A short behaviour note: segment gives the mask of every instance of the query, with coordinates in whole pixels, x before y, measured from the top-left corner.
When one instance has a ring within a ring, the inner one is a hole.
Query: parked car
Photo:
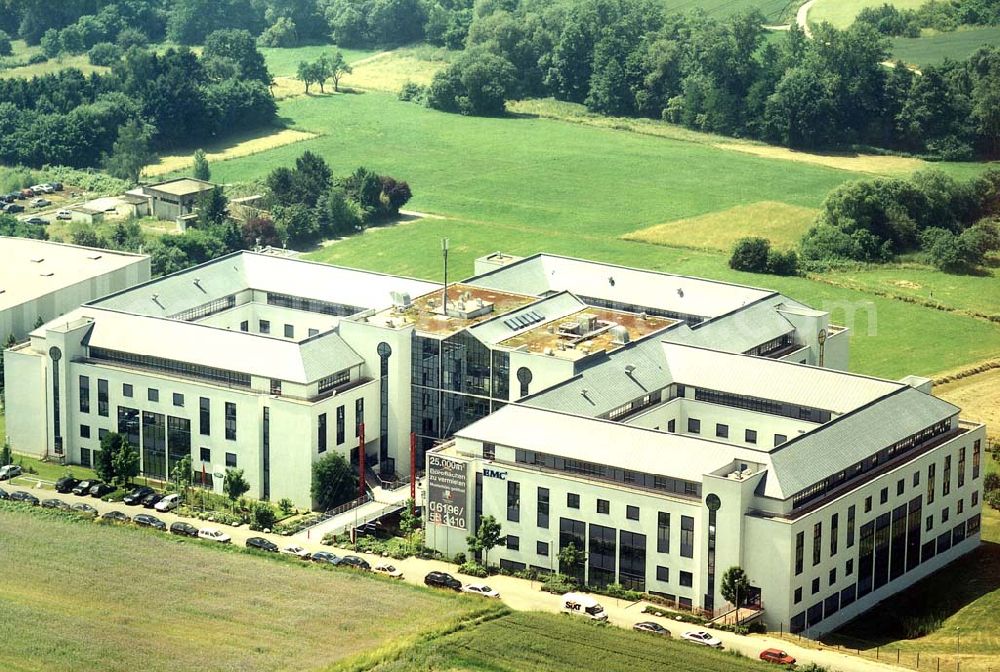
[[[199,529],[189,523],[181,521],[178,521],[171,524],[169,528],[170,533],[183,536],[194,537],[198,537],[200,533]]]
[[[60,499],[54,498],[41,500],[40,505],[45,508],[57,509],[67,511],[72,510],[69,504]]]
[[[334,565],[338,565],[340,558],[331,552],[321,551],[313,554],[310,558],[311,561],[319,563],[324,563]]]
[[[213,541],[220,543],[231,543],[231,537],[220,530],[218,528],[204,528],[198,531],[198,538]]]
[[[500,598],[500,593],[489,586],[485,584],[477,583],[471,583],[463,586],[461,590],[463,592],[487,597],[496,598]]]
[[[39,505],[39,499],[30,493],[23,491],[14,491],[10,496],[10,500],[28,503],[35,506]]]
[[[58,192],[64,190],[64,185],[60,182],[52,182],[51,185],[54,191]]]
[[[62,209],[56,212],[56,219],[61,220],[72,220],[72,213],[68,210]]]
[[[393,578],[402,579],[403,577],[403,572],[392,565],[387,563],[377,563],[373,569],[373,571]]]
[[[0,202],[5,203],[12,203],[15,199],[14,195],[10,194],[4,194],[0,196]]]
[[[51,201],[44,198],[39,197],[33,199],[30,203],[31,207],[38,208],[45,207],[51,205]]]
[[[21,190],[13,192],[10,194],[17,200],[23,200],[27,197],[25,195]]]
[[[30,188],[25,188],[20,191],[20,193],[23,199],[30,198],[36,196],[34,190]]]
[[[89,492],[92,497],[101,498],[115,491],[116,488],[108,484],[100,482],[91,487]]]
[[[637,622],[633,627],[633,630],[644,632],[667,637],[671,636],[671,633],[663,626],[657,623],[649,621]]]
[[[79,482],[72,490],[72,494],[83,496],[87,496],[91,488],[101,481],[94,479],[88,479]]]
[[[312,556],[310,552],[300,546],[292,545],[281,549],[281,554],[292,555],[304,560],[308,560]]]
[[[151,488],[147,486],[139,486],[124,496],[123,501],[126,505],[137,505],[141,503],[144,498],[156,492]]]
[[[101,517],[101,519],[118,523],[125,523],[130,522],[131,518],[126,514],[120,511],[114,510],[104,513]]]
[[[50,194],[55,191],[54,187],[48,183],[44,183],[39,186],[43,193]]]
[[[81,502],[72,505],[71,509],[75,512],[81,515],[95,517],[98,515],[98,511],[93,507],[85,503]]]
[[[16,214],[24,212],[25,208],[21,205],[16,203],[10,203],[3,207],[3,212],[6,214]]]
[[[0,467],[0,480],[7,480],[22,475],[22,467],[19,465],[10,464]]]
[[[80,482],[79,480],[69,476],[65,476],[57,480],[55,487],[56,491],[63,494],[69,494]]]
[[[154,509],[160,512],[167,512],[177,508],[181,502],[181,495],[177,493],[173,493],[167,495],[155,504]]]
[[[461,591],[462,585],[460,581],[448,573],[436,571],[432,571],[425,576],[424,583],[429,586],[447,588],[457,591]]]
[[[598,601],[591,596],[583,593],[570,592],[562,596],[564,610],[569,613],[582,615],[594,620],[601,621],[608,621],[608,616],[603,607]]]
[[[9,500],[11,495],[1,488],[0,489],[0,500]]]
[[[370,571],[372,566],[364,559],[355,555],[346,555],[341,558],[338,565],[346,566],[361,570]]]
[[[161,520],[149,514],[139,514],[134,517],[133,522],[138,526],[147,527],[151,527],[156,529],[165,531],[167,528],[166,524]]]
[[[163,499],[164,495],[160,493],[154,493],[149,494],[143,498],[141,502],[143,507],[149,509],[153,509],[158,502]]]
[[[796,659],[780,649],[770,648],[761,652],[759,656],[760,660],[771,663],[787,665],[792,665],[796,663]]]
[[[39,217],[35,216],[25,220],[25,223],[34,226],[46,226],[50,224],[49,220]]]
[[[266,539],[259,537],[251,537],[245,541],[246,548],[269,552],[276,553],[280,550],[277,545]]]
[[[698,644],[718,648],[722,648],[722,641],[705,631],[686,631],[681,636],[684,640]]]

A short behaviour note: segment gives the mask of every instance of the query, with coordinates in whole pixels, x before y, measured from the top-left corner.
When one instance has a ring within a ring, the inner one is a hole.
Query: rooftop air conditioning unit
[[[612,340],[614,344],[624,345],[630,343],[630,335],[627,328],[620,325],[615,325],[611,330]]]
[[[578,321],[581,329],[581,333],[585,334],[595,330],[597,327],[597,315],[586,313],[579,316]]]
[[[576,322],[564,322],[559,325],[559,332],[566,334],[576,334],[580,333],[580,324]]]

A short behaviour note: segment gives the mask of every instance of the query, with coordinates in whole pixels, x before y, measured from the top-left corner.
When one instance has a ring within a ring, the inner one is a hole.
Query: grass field
[[[522,672],[528,670],[544,670],[548,672],[643,672],[657,670],[669,672],[708,672],[714,670],[738,672],[764,669],[760,662],[718,651],[606,626],[600,626],[568,615],[516,612],[467,630],[460,631],[378,659],[335,666],[333,671],[362,670],[369,672],[414,672],[462,670],[472,672]]]
[[[322,45],[313,45],[291,48],[259,48],[271,73],[275,76],[294,77],[297,71],[298,64],[302,61],[312,61],[318,59],[324,53],[332,54],[339,50],[343,54],[346,61],[352,63],[377,53],[370,50],[345,49],[329,44]]]
[[[658,136],[632,130],[563,121],[524,114],[497,120],[444,114],[379,93],[357,95],[291,98],[281,102],[278,112],[297,129],[319,134],[315,139],[212,165],[213,178],[227,183],[262,177],[275,166],[290,165],[307,148],[325,157],[336,174],[347,174],[360,164],[409,181],[415,195],[408,208],[447,216],[447,220],[427,220],[378,230],[327,246],[311,256],[324,261],[425,277],[439,277],[439,238],[450,236],[455,273],[471,274],[473,258],[501,248],[515,255],[546,251],[774,288],[819,308],[835,309],[834,319],[853,323],[852,368],[865,373],[895,377],[911,373],[927,375],[985,359],[1000,351],[1000,328],[986,322],[803,279],[743,274],[728,269],[725,253],[686,250],[617,239],[624,234],[661,223],[687,219],[765,200],[814,209],[832,187],[864,174],[724,150],[693,139]],[[993,291],[991,277],[969,285],[974,297]],[[982,170],[981,164],[962,165],[958,171]]]
[[[427,45],[392,50],[394,51],[374,55],[359,62],[353,67],[353,72],[344,76],[342,82],[343,86],[360,89],[386,91],[395,94],[408,81],[425,86],[429,85],[437,72],[442,69],[459,53],[442,48],[435,48]]]
[[[314,134],[292,129],[279,129],[275,128],[250,133],[228,138],[202,147],[206,152],[209,163],[250,155],[313,138]],[[157,176],[177,171],[186,171],[192,166],[194,149],[188,152],[182,152],[159,157],[157,162],[146,167],[143,171],[143,176]]]
[[[800,3],[799,0],[663,0],[663,4],[670,11],[681,13],[688,13],[698,9],[702,10],[711,16],[719,18],[726,17],[740,11],[757,8],[764,14],[768,22],[776,23],[791,16]]]
[[[939,64],[947,58],[955,60],[963,60],[980,47],[986,45],[1000,45],[1000,27],[991,26],[987,27],[970,27],[954,31],[912,38],[893,38],[891,48],[892,58],[901,60],[908,64],[922,66]]]
[[[689,247],[730,252],[736,240],[749,235],[765,237],[777,248],[794,249],[817,216],[818,209],[766,201],[737,206],[688,219],[656,225],[625,234],[623,239],[675,247]]]
[[[935,386],[933,390],[934,394],[962,408],[962,417],[968,419],[984,423],[987,427],[987,435],[995,442],[1000,443],[1000,369],[993,370],[967,377],[953,382]],[[994,540],[1000,543],[1000,530]],[[1000,524],[999,518],[996,524]]]
[[[959,662],[961,670],[981,672],[998,669],[1000,657],[1000,620],[996,617],[1000,608],[1000,512],[983,505],[982,542],[979,548],[850,623],[826,641],[855,648],[860,647],[865,656],[874,657],[876,645],[893,661],[898,648],[903,664],[913,667],[918,651],[925,669],[932,669],[936,658],[941,658],[941,669],[956,670]],[[900,629],[908,619],[939,621],[939,627],[928,635],[907,640]],[[984,465],[987,470],[1000,471],[996,463],[987,458]]]
[[[38,459],[14,454],[13,463],[22,466],[28,479],[36,478],[46,481],[54,482],[67,474],[79,479],[95,478],[94,470],[79,465],[63,466],[53,462],[44,462]],[[0,425],[3,425],[2,416],[0,416]],[[15,479],[17,485],[20,479]]]
[[[817,0],[809,11],[808,19],[811,24],[817,24],[824,21],[828,22],[841,29],[847,28],[861,10],[866,7],[877,7],[883,4],[890,4],[900,9],[915,9],[927,0]]]
[[[0,562],[0,668],[7,672],[99,670],[109,672],[143,670],[151,672],[202,669],[241,671],[314,669],[437,626],[476,608],[474,601],[364,576],[252,556],[236,548],[211,548],[131,528],[110,528],[86,522],[74,522],[39,511],[21,512],[0,503],[0,538],[4,539]]]

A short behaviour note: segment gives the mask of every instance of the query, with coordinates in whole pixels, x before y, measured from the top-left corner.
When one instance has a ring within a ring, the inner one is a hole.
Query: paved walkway
[[[815,663],[832,671],[847,672],[899,672],[902,668],[841,653],[831,649],[814,649],[815,643],[809,641],[809,648],[772,637],[757,635],[744,636],[718,631],[703,626],[697,629],[711,630],[723,643],[725,647],[755,659],[763,649],[774,647],[785,650],[801,663]],[[216,526],[231,536],[235,545],[243,546],[247,538],[256,536],[268,538],[282,548],[292,544],[300,545],[311,551],[327,550],[339,555],[346,553],[343,549],[321,546],[315,533],[307,540],[251,531],[245,527],[234,528],[181,517],[173,513],[162,513],[120,503],[108,503],[93,498],[59,494],[48,490],[14,487],[5,488],[9,491],[21,489],[30,490],[40,499],[57,498],[70,503],[87,502],[102,514],[111,510],[119,510],[133,516],[141,512],[154,515],[168,525],[180,519],[200,527]],[[514,610],[532,610],[556,613],[561,609],[561,597],[540,591],[540,583],[507,576],[495,576],[483,581],[500,592],[503,602]],[[694,626],[642,613],[645,604],[598,596],[606,611],[612,624],[627,628],[642,620],[656,621],[666,627],[676,638]],[[404,572],[404,580],[410,583],[421,584],[426,573],[433,570],[448,572],[465,581],[481,581],[458,574],[455,565],[441,561],[409,558],[401,561],[391,560],[392,564]],[[357,553],[373,564],[383,559],[370,554]],[[405,496],[410,493],[404,488]]]

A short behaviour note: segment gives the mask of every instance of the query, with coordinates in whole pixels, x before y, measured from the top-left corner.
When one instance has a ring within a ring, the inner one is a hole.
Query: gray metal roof
[[[516,310],[501,314],[494,318],[471,327],[470,331],[481,341],[492,345],[500,342],[525,330],[524,328],[515,329],[508,325],[508,321],[516,317],[530,313],[534,313],[541,319],[530,324],[527,328],[532,328],[537,325],[561,318],[589,307],[567,291],[553,296],[528,305]]]
[[[785,297],[778,295],[691,328],[686,325],[665,335],[663,340],[737,353],[747,352],[757,346],[795,330],[794,326],[778,310],[788,301]]]

